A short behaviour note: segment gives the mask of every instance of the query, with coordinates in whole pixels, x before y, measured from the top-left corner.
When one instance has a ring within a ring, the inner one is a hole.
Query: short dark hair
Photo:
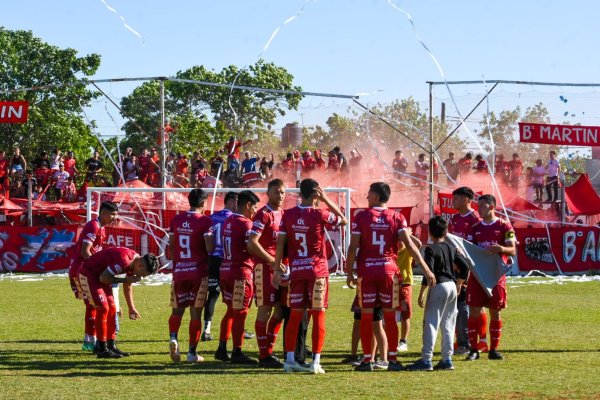
[[[342,150],[340,148],[339,146],[335,146],[332,151],[338,153]]]
[[[253,205],[257,204],[259,202],[259,198],[252,191],[248,190],[244,190],[239,193],[237,197],[237,204],[238,210],[240,210],[248,204],[246,203],[250,203]]]
[[[113,202],[109,201],[105,201],[101,203],[100,210],[98,211],[102,212],[104,210],[111,212],[119,211],[118,210],[118,205]]]
[[[276,178],[269,181],[268,186],[268,190],[269,190],[274,187],[278,188],[286,185],[285,184],[282,179]]]
[[[146,268],[146,269],[149,273],[150,274],[154,274],[159,268],[160,267],[160,263],[157,256],[156,256],[152,253],[148,253],[142,257],[142,259]]]
[[[300,193],[302,198],[307,199],[308,199],[315,194],[315,190],[319,185],[319,183],[315,180],[310,178],[306,178],[300,182]]]
[[[231,191],[229,192],[227,192],[224,199],[224,204],[225,204],[231,200],[235,200],[237,203],[238,193]]]
[[[370,185],[369,190],[370,191],[378,195],[379,197],[380,202],[385,203],[387,203],[390,197],[391,191],[390,187],[387,183],[381,182],[375,182]]]
[[[430,235],[434,238],[443,238],[447,234],[448,230],[448,223],[443,217],[439,216],[435,216],[429,220],[428,225]]]
[[[400,150],[396,150],[395,153],[395,155],[402,154],[402,151]]]
[[[464,196],[468,198],[469,200],[473,200],[474,198],[474,193],[472,189],[468,187],[464,186],[456,189],[452,192],[452,195],[460,196]]]
[[[208,197],[208,194],[203,190],[199,188],[196,188],[191,191],[188,196],[188,200],[190,207],[197,208],[203,206],[205,202]]]
[[[472,153],[468,152],[467,152],[465,156],[465,159],[472,159]]]
[[[491,205],[496,206],[496,200],[494,196],[490,194],[486,194],[478,197],[478,202],[483,202],[488,205]]]

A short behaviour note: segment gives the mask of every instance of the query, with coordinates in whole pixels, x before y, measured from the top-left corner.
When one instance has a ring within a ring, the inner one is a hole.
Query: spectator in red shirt
[[[512,188],[518,191],[519,187],[519,180],[523,173],[523,165],[517,153],[512,154],[512,159],[509,163],[510,175],[510,180]]]

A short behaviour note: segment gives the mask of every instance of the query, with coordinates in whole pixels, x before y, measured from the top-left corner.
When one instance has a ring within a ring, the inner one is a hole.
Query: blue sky
[[[387,102],[412,95],[420,101],[427,100],[426,80],[441,80],[440,74],[430,58],[417,41],[407,18],[392,8],[386,0],[332,0],[310,1],[297,0],[205,1],[106,0],[143,39],[126,29],[119,16],[109,11],[101,0],[23,1],[2,4],[0,24],[9,29],[27,29],[51,44],[75,48],[82,54],[94,52],[102,55],[102,64],[95,78],[172,75],[177,71],[199,64],[218,70],[230,64],[244,66],[256,62],[273,31],[289,17],[297,14],[303,6],[305,11],[294,20],[282,27],[262,57],[289,70],[304,90],[346,94],[371,93],[361,98],[365,103]],[[597,41],[600,36],[600,3],[588,1],[413,1],[394,2],[412,15],[419,34],[440,62],[448,80],[509,79],[562,82],[599,82],[600,61]],[[583,118],[582,123],[589,124],[598,114],[593,107],[584,104],[576,111],[557,100],[560,89],[553,88],[546,96],[546,102],[554,102],[556,116],[563,113]],[[307,124],[316,123],[320,114],[315,109],[321,106],[331,112],[340,112],[348,103],[310,99],[300,112]],[[505,87],[496,100],[511,105],[525,103],[518,94],[528,89]],[[485,90],[481,87],[455,88],[466,97],[459,106],[464,115],[477,99],[476,94]],[[112,84],[103,87],[117,98],[129,93],[132,85]],[[572,97],[598,97],[599,89],[576,90]],[[447,95],[440,86],[435,93],[441,98]]]

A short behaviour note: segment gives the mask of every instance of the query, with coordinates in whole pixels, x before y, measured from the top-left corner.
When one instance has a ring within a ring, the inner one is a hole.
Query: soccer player
[[[257,364],[256,360],[245,355],[242,351],[245,322],[253,295],[253,283],[252,276],[254,265],[252,258],[247,248],[248,239],[252,228],[252,217],[254,216],[259,199],[252,191],[244,190],[238,194],[237,209],[223,224],[222,228],[223,258],[220,270],[220,284],[223,302],[227,305],[227,310],[221,322],[219,346],[215,354],[217,360],[230,361],[234,364]],[[233,343],[233,350],[230,356],[227,352],[226,345],[231,335]]]
[[[116,204],[109,201],[101,203],[98,217],[86,223],[81,233],[75,246],[74,258],[71,261],[69,269],[69,279],[71,286],[76,298],[84,301],[86,307],[85,318],[84,340],[82,350],[87,351],[93,351],[95,346],[96,338],[95,322],[96,314],[95,308],[84,296],[79,281],[79,270],[84,261],[102,249],[102,246],[105,239],[104,227],[110,224],[116,220],[118,216],[118,208]]]
[[[134,306],[132,284],[155,272],[159,266],[158,258],[150,252],[142,257],[133,250],[122,247],[113,247],[99,251],[85,261],[79,270],[79,279],[82,290],[89,303],[96,308],[95,324],[98,340],[97,358],[118,358],[130,355],[117,348],[115,344],[116,332],[116,307],[111,284],[123,283],[123,290],[129,311],[129,317],[134,320],[142,318]],[[123,279],[115,276],[121,274],[127,274]]]
[[[356,367],[356,371],[373,371],[371,348],[373,315],[374,308],[378,305],[382,306],[386,333],[388,341],[388,371],[399,371],[403,369],[397,358],[397,352],[399,331],[394,312],[400,307],[400,292],[401,276],[396,265],[400,240],[404,245],[411,256],[419,263],[430,286],[435,286],[435,277],[421,256],[410,236],[405,218],[400,213],[390,210],[386,207],[391,191],[388,183],[376,182],[370,185],[367,197],[369,208],[357,214],[352,225],[352,234],[348,250],[347,269],[347,285],[352,288],[358,282],[359,301],[361,308],[360,336],[364,355],[363,363]],[[356,259],[358,280],[354,276],[352,267]]]
[[[171,302],[172,312],[168,322],[169,326],[170,341],[169,345],[171,358],[175,363],[181,360],[178,343],[178,334],[185,308],[190,307],[189,340],[189,349],[187,355],[187,362],[200,362],[204,360],[196,351],[202,328],[201,320],[202,310],[206,302],[208,287],[208,254],[214,246],[211,218],[204,214],[204,205],[208,195],[201,189],[193,189],[188,196],[190,210],[173,218],[170,225],[169,247],[170,258],[173,263],[173,275],[171,291]]]
[[[478,214],[471,206],[474,197],[474,193],[472,189],[468,187],[459,187],[453,191],[453,206],[459,213],[453,214],[449,222],[448,231],[453,234],[462,238],[467,239],[471,231],[472,227],[480,221]],[[458,313],[456,326],[457,330],[457,345],[456,354],[467,354],[469,345],[467,322],[469,317],[469,309],[466,303],[466,289],[467,285],[463,284],[460,290],[457,303]],[[487,314],[483,311],[477,320],[479,323],[478,332],[479,342],[477,348],[480,352],[488,353],[487,332]]]
[[[286,359],[284,365],[284,372],[300,372],[325,373],[320,364],[320,359],[325,337],[325,310],[328,305],[328,280],[329,274],[325,242],[325,224],[335,226],[344,225],[348,222],[338,207],[329,199],[314,179],[303,179],[300,184],[301,205],[284,211],[281,223],[277,244],[274,266],[279,269],[274,273],[273,284],[277,287],[284,271],[281,267],[286,243],[290,270],[290,279],[288,289],[288,304],[291,309],[290,318],[285,331],[285,343]],[[305,309],[309,309],[312,320],[312,342],[313,362],[306,368],[295,361],[294,353],[299,327]],[[324,202],[328,210],[318,208],[320,201]]]
[[[280,368],[284,365],[272,354],[277,336],[282,324],[283,316],[281,307],[279,303],[281,293],[279,289],[274,287],[272,283],[273,268],[278,233],[283,211],[281,207],[285,198],[285,184],[280,178],[269,181],[267,191],[268,201],[267,205],[260,209],[253,218],[253,223],[248,242],[248,250],[254,257],[255,266],[254,271],[254,281],[256,304],[258,308],[255,326],[256,334],[259,350],[259,366],[266,368]]]
[[[490,314],[490,345],[488,358],[492,360],[500,360],[504,358],[498,350],[501,334],[502,322],[500,316],[501,310],[506,307],[506,277],[502,276],[492,291],[492,297],[488,297],[479,283],[471,273],[467,286],[467,303],[469,307],[468,333],[471,350],[466,359],[473,361],[480,357],[478,349],[477,351],[479,319],[483,307],[489,308]],[[515,232],[509,222],[495,215],[496,200],[494,196],[488,194],[479,197],[478,202],[479,212],[482,220],[473,226],[468,239],[479,246],[488,250],[490,254],[497,254],[504,257],[516,255],[516,247]]]
[[[213,339],[211,333],[212,318],[214,314],[215,306],[220,294],[219,279],[219,272],[223,256],[223,248],[221,235],[223,222],[232,215],[236,209],[237,199],[237,193],[233,192],[229,192],[225,195],[224,202],[224,207],[222,210],[215,212],[210,216],[213,226],[212,226],[214,242],[214,250],[208,255],[208,296],[204,310],[204,330],[201,337],[201,341],[209,341]]]

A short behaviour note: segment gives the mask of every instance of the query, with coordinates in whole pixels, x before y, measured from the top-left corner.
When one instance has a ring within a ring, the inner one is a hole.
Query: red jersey
[[[287,158],[281,162],[281,166],[284,170],[289,172],[293,171],[294,165],[294,160],[292,159],[287,159]]]
[[[258,242],[270,255],[275,256],[277,237],[283,213],[283,211],[274,210],[268,205],[266,205],[257,212],[253,219],[252,229],[249,235],[256,235],[259,237]],[[255,258],[256,263],[264,261],[256,257]]]
[[[237,141],[233,142],[229,141],[225,146],[229,158],[239,159],[240,155],[240,149],[242,145],[242,141]]]
[[[187,175],[188,169],[189,164],[185,158],[181,158],[177,160],[176,165],[176,173],[179,175]]]
[[[520,176],[522,175],[523,167],[522,161],[518,159],[516,160],[512,159],[509,163],[510,170],[512,175],[515,176]]]
[[[252,221],[241,214],[234,213],[224,221],[222,228],[222,232],[223,258],[220,269],[220,275],[221,279],[228,280],[244,279],[251,280],[254,264],[251,256],[247,248],[248,238],[252,229]]]
[[[463,215],[459,213],[453,214],[449,222],[448,229],[449,233],[451,233],[464,239],[467,239],[471,232],[471,228],[481,220],[474,210],[472,210]]]
[[[208,275],[208,255],[205,242],[205,237],[212,235],[212,222],[210,218],[202,213],[191,211],[176,215],[172,220],[170,224],[170,231],[174,238],[172,251],[173,277],[174,280],[194,279],[203,277]]]
[[[329,211],[311,207],[297,206],[284,212],[281,221],[279,234],[287,236],[288,255],[290,267],[290,279],[313,279],[319,277],[329,277],[329,272],[326,252],[325,233],[326,224],[337,226],[340,222],[338,217]]]
[[[160,161],[160,157],[157,155],[155,155],[150,158],[154,161],[155,165],[156,163],[155,172],[157,172],[159,171]]]
[[[500,218],[496,218],[494,221],[488,224],[482,220],[473,226],[467,239],[477,245],[485,249],[496,244],[504,245],[510,243],[515,242],[515,232],[510,223]],[[502,258],[506,261],[507,257],[503,255]]]
[[[72,158],[68,158],[70,159],[65,159],[63,162],[65,171],[69,173],[70,176],[74,176],[75,173],[76,159]]]
[[[106,238],[104,227],[100,225],[99,219],[97,218],[86,223],[81,233],[75,246],[75,253],[71,265],[72,273],[77,274],[79,269],[85,260],[81,255],[81,251],[84,242],[85,243],[91,244],[90,251],[92,255],[102,250],[102,246]]]
[[[133,271],[132,267],[132,263],[135,258],[139,257],[138,253],[131,249],[123,247],[113,247],[102,250],[86,260],[81,267],[80,273],[90,278],[98,278],[106,269],[112,276],[122,274],[132,275]]]
[[[306,171],[310,171],[315,169],[316,165],[316,160],[311,156],[309,157],[304,157],[303,160],[303,169]]]
[[[150,164],[150,157],[146,155],[140,155],[138,158],[138,163],[140,170],[145,172],[149,172]]]
[[[4,177],[8,175],[8,172],[9,160],[5,159],[1,160],[0,161],[0,177]]]
[[[408,227],[404,216],[400,213],[386,208],[374,207],[360,212],[356,215],[352,224],[352,235],[360,235],[360,245],[357,260],[357,272],[359,277],[368,276],[395,275],[398,271],[396,264],[397,255],[399,250],[399,233]]]

